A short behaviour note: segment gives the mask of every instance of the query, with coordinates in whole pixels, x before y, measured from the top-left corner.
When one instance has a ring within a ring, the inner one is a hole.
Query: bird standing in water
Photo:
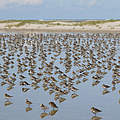
[[[92,113],[96,115],[96,113],[102,112],[102,111],[94,107],[92,107],[91,110]]]
[[[28,104],[29,106],[33,103],[27,99],[26,100],[26,104]]]
[[[58,108],[56,104],[53,102],[49,102],[49,104],[52,108],[53,106],[53,110],[55,108]]]
[[[44,110],[44,113],[46,109],[47,111],[48,107],[43,104],[40,104],[41,109]]]
[[[12,97],[14,97],[6,93],[4,95],[6,99],[8,99]]]
[[[111,86],[104,84],[101,86],[105,89],[109,88]]]

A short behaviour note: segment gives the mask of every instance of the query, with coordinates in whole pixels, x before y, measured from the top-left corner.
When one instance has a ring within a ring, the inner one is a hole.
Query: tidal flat
[[[30,33],[10,32],[2,33],[1,31],[0,36],[0,92],[0,120],[27,120],[25,119],[34,120],[41,120],[39,119],[48,120],[114,120],[118,120],[120,117],[119,110],[120,112],[120,33],[91,33],[87,32],[75,33],[70,32],[68,33]]]

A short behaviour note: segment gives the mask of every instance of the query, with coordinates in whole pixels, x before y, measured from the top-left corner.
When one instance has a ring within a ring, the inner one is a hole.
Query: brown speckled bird
[[[53,102],[49,102],[49,104],[52,108],[53,106],[53,110],[55,108],[58,108],[56,104]]]
[[[102,112],[102,111],[94,107],[92,107],[91,110],[92,113],[96,115],[96,113],[101,112]]]
[[[26,100],[26,104],[31,105],[33,103],[27,99]]]

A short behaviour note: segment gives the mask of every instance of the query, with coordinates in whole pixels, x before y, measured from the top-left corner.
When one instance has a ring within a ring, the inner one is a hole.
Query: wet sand
[[[50,32],[48,33],[52,32],[54,33],[57,32],[58,33],[69,32],[67,33],[72,32],[81,32],[96,33],[120,33],[120,30],[99,30],[101,29],[95,30],[86,30],[82,29],[84,30],[72,29],[0,29],[1,34],[2,33],[11,32],[15,32],[20,33],[18,32],[23,33],[31,33],[32,32],[39,33],[48,32],[46,33]]]

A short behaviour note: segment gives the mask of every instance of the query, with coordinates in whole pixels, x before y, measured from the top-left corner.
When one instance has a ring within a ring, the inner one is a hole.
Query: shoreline
[[[0,29],[0,32],[7,33],[5,32],[10,32],[25,33],[34,33],[32,32],[38,33],[42,33],[46,32],[51,33],[60,33],[64,32],[68,33],[69,32],[74,32],[72,33],[76,32],[75,33],[79,32],[83,32],[96,33],[120,33],[120,30],[92,30],[94,29],[88,30],[74,29]]]

